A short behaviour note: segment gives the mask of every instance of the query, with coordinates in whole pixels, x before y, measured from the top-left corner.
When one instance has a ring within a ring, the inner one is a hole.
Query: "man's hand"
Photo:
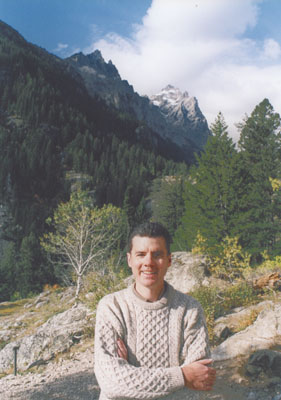
[[[117,341],[117,352],[119,357],[127,361],[128,361],[128,355],[127,348],[122,339],[118,338]]]
[[[211,390],[213,386],[215,381],[216,373],[215,369],[207,366],[212,363],[212,359],[206,359],[204,360],[200,360],[192,363],[181,368],[184,376],[185,386],[191,389],[196,390],[202,390],[206,391]]]

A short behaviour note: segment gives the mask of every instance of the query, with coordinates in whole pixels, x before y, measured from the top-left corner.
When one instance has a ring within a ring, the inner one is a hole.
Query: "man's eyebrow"
[[[158,251],[154,251],[153,254],[156,255],[163,255],[164,253],[164,251],[160,250],[156,250]]]

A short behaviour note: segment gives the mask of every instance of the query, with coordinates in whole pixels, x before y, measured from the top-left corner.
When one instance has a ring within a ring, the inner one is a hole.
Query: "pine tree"
[[[268,100],[264,99],[260,104],[256,106],[250,117],[249,117],[240,125],[241,133],[239,147],[241,151],[240,158],[240,174],[243,179],[243,195],[240,201],[240,214],[237,226],[237,232],[240,238],[241,243],[254,258],[258,258],[263,250],[273,251],[277,247],[281,229],[280,224],[280,197],[273,189],[271,180],[280,178],[281,145],[280,122],[280,118],[279,114],[275,113],[272,106]]]
[[[174,245],[175,249],[191,249],[199,232],[207,240],[207,244],[210,249],[217,245],[223,238],[232,234],[237,206],[237,187],[240,179],[236,171],[237,152],[232,139],[228,137],[227,126],[221,113],[219,113],[215,122],[211,127],[213,135],[209,139],[206,145],[205,150],[197,160],[197,166],[191,168],[190,174],[187,180],[184,196],[185,200],[185,210],[179,227],[176,232],[174,239]]]
[[[41,250],[38,239],[33,232],[29,235],[23,238],[20,249],[19,260],[17,266],[17,287],[18,291],[22,297],[28,296],[31,292],[34,293],[40,292],[44,284],[51,283],[54,279],[53,271],[47,267],[45,258],[43,259]]]
[[[18,259],[15,245],[12,241],[6,245],[4,249],[3,256],[0,262],[0,302],[5,301],[10,299],[15,290],[15,286],[16,274],[15,268]]]
[[[157,179],[153,183],[152,188],[150,194],[152,214],[152,218],[166,226],[169,231],[170,235],[173,237],[178,226],[180,220],[184,211],[184,201],[183,196],[184,184],[184,180],[183,176],[179,175],[172,175]]]

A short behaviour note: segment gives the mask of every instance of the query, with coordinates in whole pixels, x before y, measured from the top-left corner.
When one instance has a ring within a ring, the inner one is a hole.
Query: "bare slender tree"
[[[86,192],[79,191],[72,194],[69,202],[60,204],[56,210],[52,219],[47,220],[53,227],[54,231],[44,235],[41,240],[41,244],[56,265],[57,269],[69,278],[76,281],[76,286],[75,301],[77,301],[83,282],[83,278],[90,269],[98,270],[103,263],[104,259],[109,256],[112,250],[119,240],[122,233],[122,222],[124,218],[120,209],[111,205],[107,205],[101,208],[93,207],[91,200]]]

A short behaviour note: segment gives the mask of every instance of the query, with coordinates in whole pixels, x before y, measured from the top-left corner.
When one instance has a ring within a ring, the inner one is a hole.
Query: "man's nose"
[[[154,263],[154,259],[152,254],[151,253],[147,253],[145,257],[145,265],[152,265]]]

